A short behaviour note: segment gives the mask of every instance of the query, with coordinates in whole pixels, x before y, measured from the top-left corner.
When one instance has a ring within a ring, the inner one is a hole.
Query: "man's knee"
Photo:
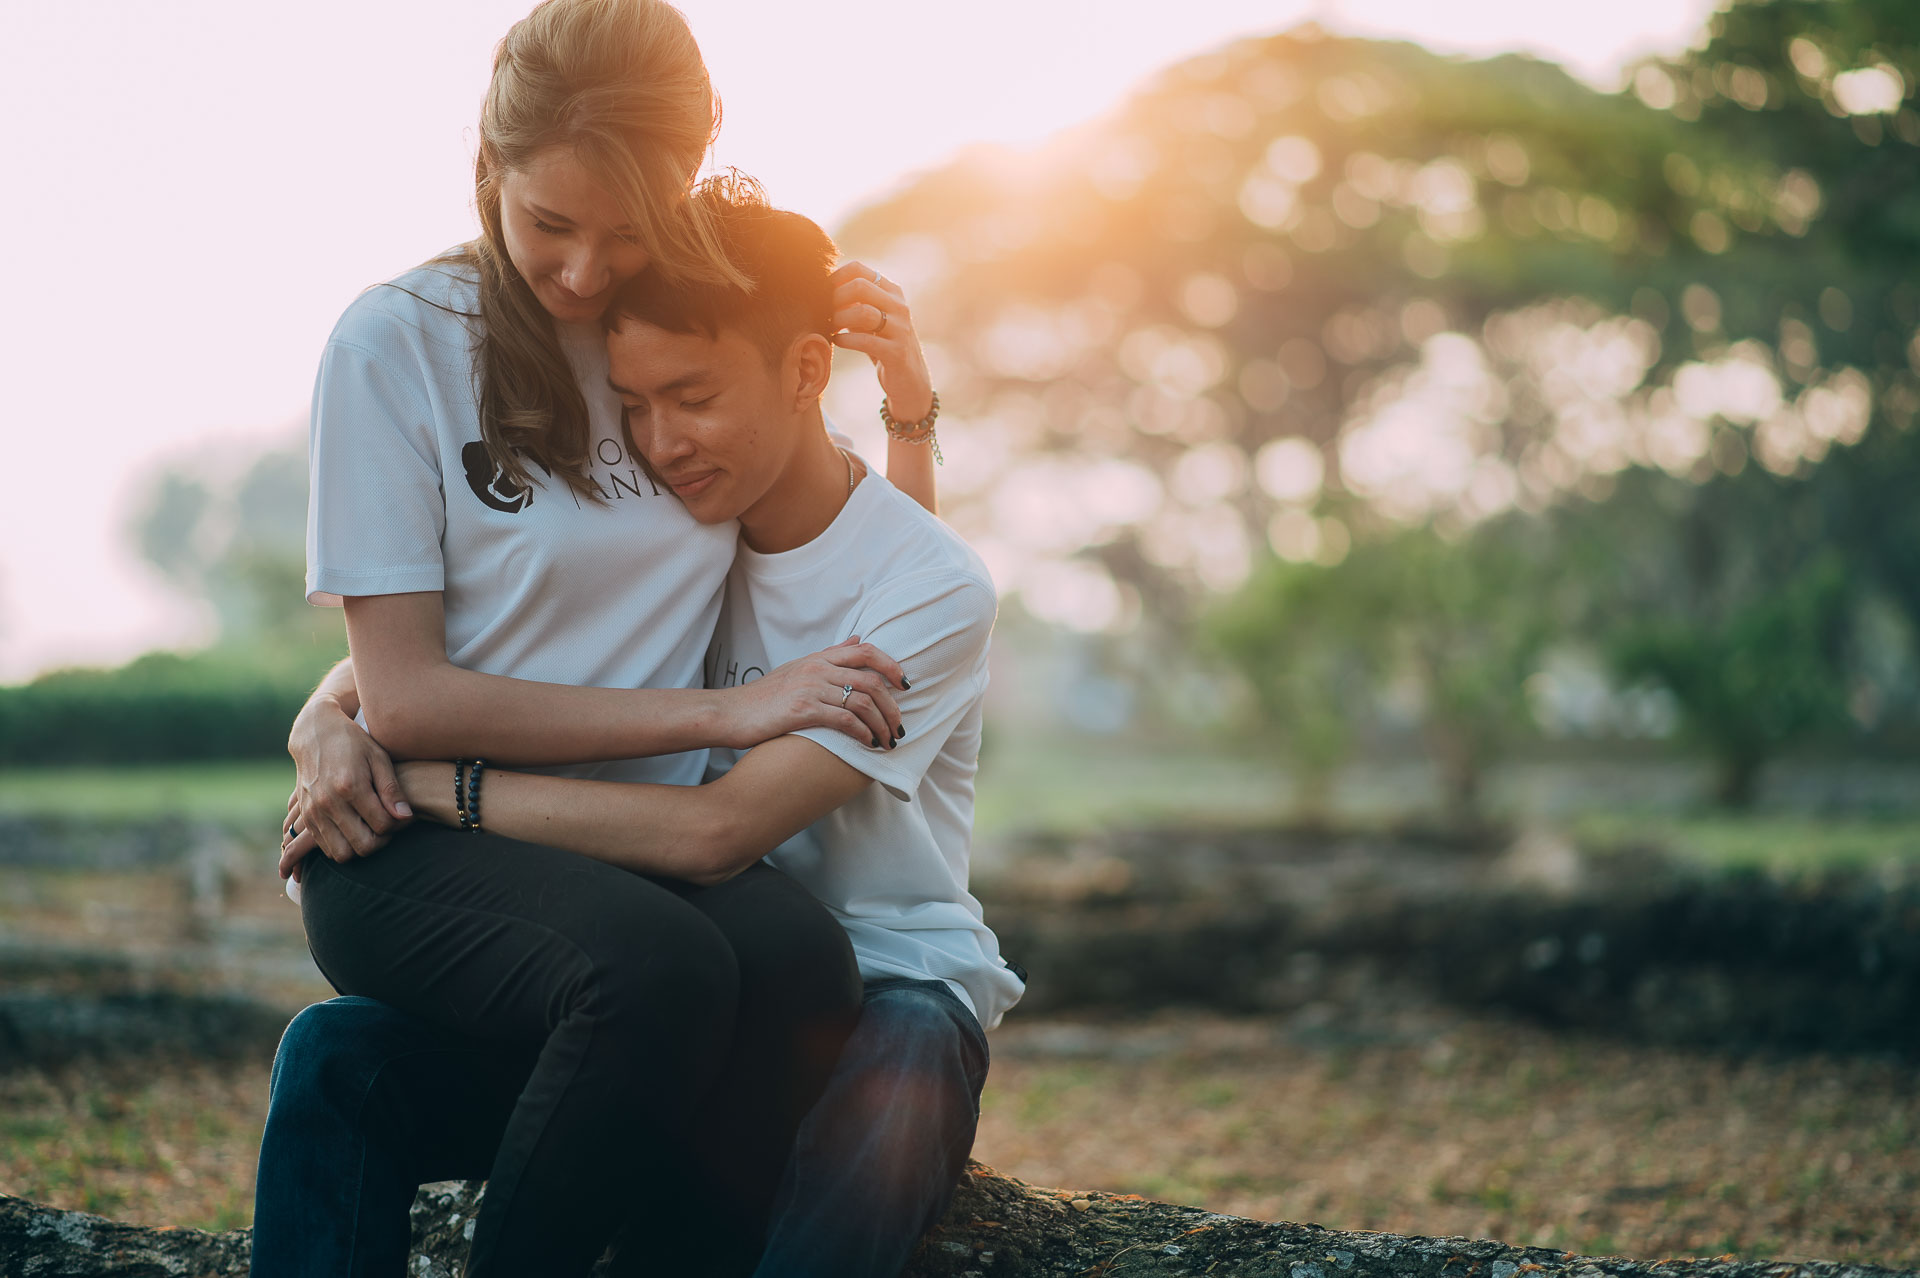
[[[985,1074],[984,1045],[976,1023],[949,995],[913,985],[884,989],[867,1001],[859,1024],[840,1061],[846,1083],[864,1105],[878,1109],[937,1113],[970,1119],[977,1117],[978,1093]]]
[[[381,1068],[392,1056],[428,1046],[445,1036],[436,1027],[373,999],[344,996],[306,1007],[290,1021],[280,1040],[271,1073],[271,1097],[276,1106],[288,1103],[357,1103]]]

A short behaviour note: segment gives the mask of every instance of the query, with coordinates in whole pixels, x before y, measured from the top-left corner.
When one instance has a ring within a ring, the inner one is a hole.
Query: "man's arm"
[[[594,781],[486,769],[482,777],[480,806],[483,828],[509,837],[587,855],[631,871],[708,884],[722,882],[750,866],[787,839],[866,789],[871,779],[820,746],[799,736],[784,736],[748,751],[730,772],[700,787]],[[453,808],[453,765],[445,763],[401,764],[401,779],[418,813],[445,824],[459,824]]]

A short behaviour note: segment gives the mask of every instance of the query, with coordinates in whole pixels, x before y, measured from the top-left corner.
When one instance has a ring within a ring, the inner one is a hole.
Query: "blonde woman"
[[[872,647],[851,642],[788,663],[748,687],[703,692],[700,670],[734,552],[735,528],[701,525],[628,454],[597,320],[616,290],[649,265],[672,279],[743,282],[685,194],[715,133],[718,111],[697,49],[679,12],[656,0],[547,0],[502,41],[482,113],[476,179],[481,238],[365,294],[341,318],[322,359],[312,413],[308,597],[345,606],[352,656],[317,692],[289,741],[300,772],[284,841],[316,959],[343,996],[296,1017],[278,1056],[256,1199],[255,1273],[401,1274],[407,1255],[406,1203],[420,1180],[486,1175],[490,1190],[474,1233],[469,1274],[584,1274],[622,1223],[645,1233],[659,1272],[688,1272],[709,1261],[750,1265],[788,1146],[858,1013],[863,990],[843,932],[800,887],[765,865],[708,887],[643,876],[541,845],[411,823],[387,757],[475,758],[610,780],[697,784],[707,746],[745,747],[804,728],[836,729],[879,751],[898,738],[900,668]],[[875,358],[894,418],[915,422],[933,407],[910,316],[896,291],[855,265],[838,279],[838,342]],[[889,473],[932,500],[925,449],[892,448]],[[691,1232],[704,1251],[730,1239],[741,1254],[673,1256],[670,1242]],[[685,1230],[695,1209],[717,1228]]]

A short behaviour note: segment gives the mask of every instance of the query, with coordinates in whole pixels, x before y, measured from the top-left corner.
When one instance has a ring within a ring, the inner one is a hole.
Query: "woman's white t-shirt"
[[[943,979],[989,1030],[1025,991],[1023,981],[1008,968],[968,886],[970,844],[989,640],[997,599],[985,566],[960,536],[877,475],[859,484],[831,525],[810,543],[782,553],[761,554],[741,545],[707,667],[708,687],[729,687],[753,681],[779,664],[858,635],[899,661],[911,686],[896,696],[906,734],[894,750],[874,749],[837,730],[805,729],[803,735],[877,782],[774,850],[766,859],[808,888],[848,931],[863,978]],[[716,748],[709,770],[716,775],[730,768],[739,753]]]
[[[444,594],[447,657],[461,668],[527,680],[609,688],[698,688],[737,534],[737,524],[701,525],[669,491],[657,490],[626,453],[618,400],[608,386],[603,334],[597,326],[561,325],[561,340],[590,411],[594,481],[605,500],[596,504],[530,465],[535,483],[520,489],[495,470],[480,440],[472,346],[477,287],[471,267],[435,262],[365,292],[350,305],[327,342],[315,389],[311,417],[307,592],[314,603],[339,604],[341,597],[431,591]],[[539,770],[613,780],[698,784],[706,751]]]

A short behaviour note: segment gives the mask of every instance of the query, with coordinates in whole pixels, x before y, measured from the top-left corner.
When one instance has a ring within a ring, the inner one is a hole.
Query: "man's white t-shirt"
[[[461,668],[527,680],[611,688],[697,688],[737,537],[737,524],[702,525],[626,455],[618,398],[608,386],[603,333],[596,325],[561,325],[559,335],[591,414],[591,477],[606,500],[595,504],[533,466],[534,485],[520,489],[494,467],[480,441],[473,354],[475,274],[467,266],[435,262],[365,292],[350,305],[327,342],[316,385],[311,415],[307,590],[310,602],[337,605],[342,597],[439,590],[444,596],[447,654]],[[559,775],[696,785],[704,772],[705,750],[674,755],[543,769]]]
[[[969,854],[989,636],[996,614],[996,596],[985,566],[961,538],[886,481],[871,476],[858,485],[831,526],[804,547],[763,555],[741,543],[706,666],[707,686],[719,688],[753,681],[780,664],[858,635],[901,663],[911,688],[896,694],[906,734],[894,749],[872,749],[839,731],[808,728],[802,735],[878,782],[773,851],[766,860],[798,881],[827,906],[849,934],[863,978],[943,979],[988,1029],[1019,999],[1025,985],[1001,960],[997,942],[968,888]],[[714,749],[709,770],[715,776],[731,767],[739,752]]]

